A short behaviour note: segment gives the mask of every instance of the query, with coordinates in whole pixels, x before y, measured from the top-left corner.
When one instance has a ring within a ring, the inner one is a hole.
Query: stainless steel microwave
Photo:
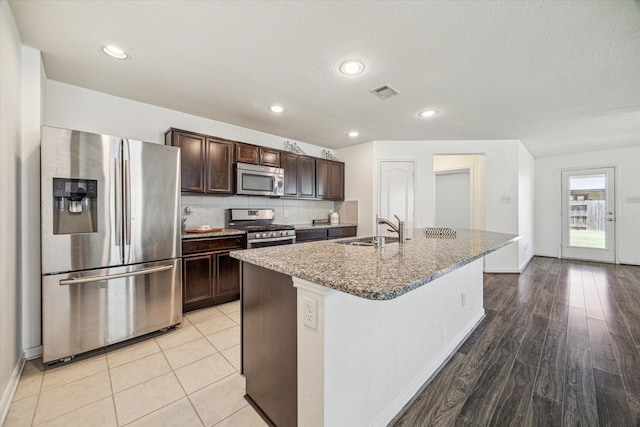
[[[243,163],[237,163],[236,169],[237,173],[236,180],[236,194],[247,195],[261,195],[275,197],[284,195],[284,169]]]

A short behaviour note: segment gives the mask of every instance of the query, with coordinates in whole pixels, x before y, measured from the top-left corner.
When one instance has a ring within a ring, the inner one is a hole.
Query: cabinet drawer
[[[242,249],[244,244],[244,238],[241,236],[230,238],[222,238],[196,239],[184,241],[182,243],[182,251],[183,255],[200,252],[215,251],[234,249]]]
[[[357,226],[348,226],[346,227],[340,227],[328,228],[328,238],[331,239],[346,237],[352,237],[356,236],[357,232]]]
[[[322,240],[327,240],[327,228],[321,228],[319,229],[312,229],[296,230],[296,242],[300,243],[309,241]]]

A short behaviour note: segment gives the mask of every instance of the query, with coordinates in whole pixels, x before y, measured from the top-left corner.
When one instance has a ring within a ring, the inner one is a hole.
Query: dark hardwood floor
[[[485,319],[394,425],[404,426],[640,426],[640,267],[564,260],[536,257],[522,274],[484,274],[484,293]]]

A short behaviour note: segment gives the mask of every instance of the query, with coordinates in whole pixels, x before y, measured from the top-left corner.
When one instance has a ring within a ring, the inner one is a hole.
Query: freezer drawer
[[[46,363],[102,347],[162,329],[182,322],[181,259],[167,261],[47,276],[43,276],[42,284],[43,302],[43,362]]]

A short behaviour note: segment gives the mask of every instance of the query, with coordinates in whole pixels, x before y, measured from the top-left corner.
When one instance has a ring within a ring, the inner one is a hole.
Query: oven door
[[[247,249],[267,247],[274,246],[286,245],[295,243],[295,236],[290,236],[286,237],[281,237],[265,239],[247,240]]]

